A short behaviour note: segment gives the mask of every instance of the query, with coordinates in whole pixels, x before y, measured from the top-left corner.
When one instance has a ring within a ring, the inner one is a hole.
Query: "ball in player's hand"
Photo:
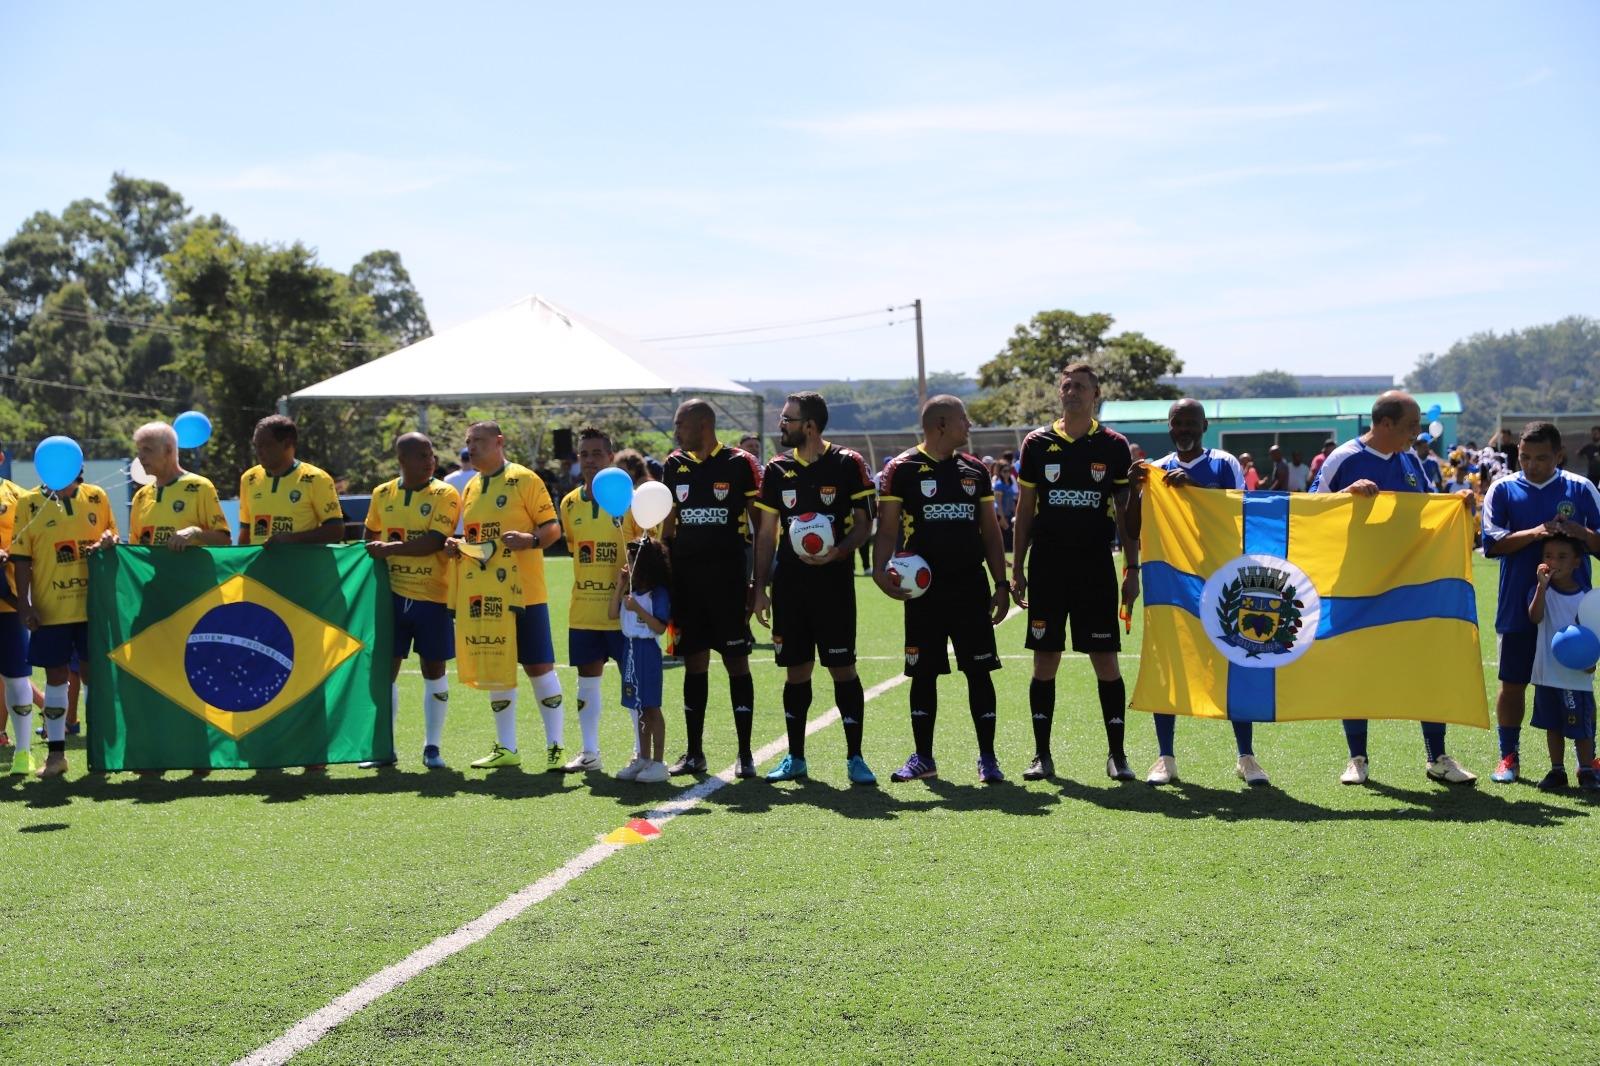
[[[798,555],[817,557],[825,554],[835,546],[832,521],[829,516],[812,513],[807,513],[794,517],[789,526],[789,535],[791,546]]]
[[[895,554],[888,563],[888,568],[898,576],[901,589],[909,593],[912,599],[924,594],[931,585],[932,576],[930,567],[922,557],[914,553],[902,552]]]

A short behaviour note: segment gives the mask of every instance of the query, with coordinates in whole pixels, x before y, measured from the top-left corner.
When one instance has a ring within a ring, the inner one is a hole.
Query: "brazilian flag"
[[[89,584],[88,759],[94,771],[195,768],[246,769],[386,759],[393,755],[389,668],[392,652],[392,613],[387,568],[358,545],[286,545],[269,547],[194,548],[178,553],[165,548],[123,546],[91,556]]]

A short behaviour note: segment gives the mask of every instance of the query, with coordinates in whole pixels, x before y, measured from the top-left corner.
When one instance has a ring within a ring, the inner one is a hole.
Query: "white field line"
[[[557,892],[578,877],[627,845],[596,843],[552,872],[511,895],[490,910],[373,975],[298,1023],[274,1040],[236,1061],[235,1066],[279,1066],[319,1041],[328,1032],[388,992],[393,991],[449,957],[485,939],[494,930]],[[692,808],[723,787],[735,781],[736,764],[693,785],[650,811],[645,818],[659,828]],[[865,690],[864,701],[872,700],[910,680],[905,674],[898,674]],[[758,765],[772,759],[788,747],[786,735],[766,744],[753,754]],[[805,731],[808,736],[832,725],[841,715],[836,705],[809,722]],[[1013,607],[1006,620],[1021,612]]]

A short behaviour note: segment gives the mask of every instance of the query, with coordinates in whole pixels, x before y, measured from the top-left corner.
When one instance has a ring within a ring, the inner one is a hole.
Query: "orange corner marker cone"
[[[634,819],[626,823],[626,828],[632,830],[644,838],[651,838],[660,835],[660,829],[646,819]]]
[[[627,845],[644,842],[647,838],[632,829],[625,826],[613,831],[602,838],[603,843]]]

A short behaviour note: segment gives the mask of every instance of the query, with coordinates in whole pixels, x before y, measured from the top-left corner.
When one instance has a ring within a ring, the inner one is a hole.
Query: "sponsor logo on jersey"
[[[795,508],[798,496],[797,490],[791,489],[784,489],[781,494],[783,505],[787,508]]]
[[[925,479],[920,482],[920,489],[924,497],[931,498],[937,493],[937,481],[933,479]]]
[[[976,505],[971,503],[943,503],[939,504],[924,504],[921,509],[924,521],[953,521],[974,520],[976,515]]]
[[[504,609],[503,597],[480,595],[469,596],[469,617],[476,619],[494,619],[503,617]]]
[[[1091,478],[1097,483],[1103,480],[1107,471],[1106,465],[1102,463],[1090,463],[1090,470]]]
[[[1047,464],[1044,468],[1044,472],[1046,480],[1053,483],[1059,480],[1061,469],[1060,464]]]
[[[77,545],[73,540],[55,543],[54,549],[57,563],[69,563],[77,560]]]
[[[675,487],[677,500],[681,503],[686,502],[690,491],[690,486],[686,484],[680,484]]]
[[[1104,497],[1102,493],[1095,490],[1053,489],[1048,492],[1047,501],[1050,506],[1080,508],[1099,508]]]
[[[961,479],[961,486],[968,496],[975,495],[976,489],[976,479],[968,477]]]
[[[713,494],[718,501],[726,500],[731,487],[729,482],[717,482],[713,484]]]
[[[819,498],[824,505],[831,505],[836,498],[837,486],[827,485],[829,486],[822,486],[819,490]]]
[[[407,539],[405,530],[401,528],[390,528],[385,531],[385,539],[392,542],[397,541],[404,541]]]
[[[594,542],[585,541],[578,544],[577,560],[577,565],[591,565],[594,561]]]
[[[728,522],[729,512],[728,508],[704,507],[696,508],[680,508],[678,519],[680,525],[691,526],[724,524]]]

